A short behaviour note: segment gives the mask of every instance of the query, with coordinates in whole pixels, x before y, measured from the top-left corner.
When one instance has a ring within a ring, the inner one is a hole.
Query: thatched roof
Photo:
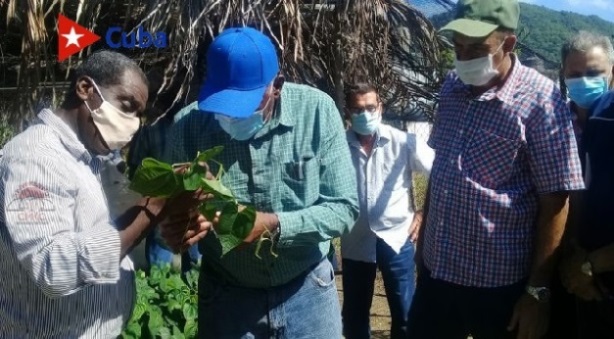
[[[121,50],[140,61],[144,69],[158,74],[160,81],[157,98],[164,97],[161,107],[168,109],[173,102],[181,104],[192,99],[205,75],[203,53],[213,37],[226,27],[233,25],[249,25],[257,27],[272,36],[279,49],[284,73],[292,80],[315,85],[327,91],[342,105],[344,84],[359,78],[368,80],[381,87],[390,107],[407,107],[420,100],[433,100],[441,79],[439,53],[443,45],[430,22],[422,13],[401,0],[340,0],[336,1],[316,0],[218,0],[160,1],[142,0],[116,1],[34,0],[30,1],[0,0],[0,16],[7,18],[7,25],[0,28],[2,55],[0,70],[5,75],[0,86],[19,87],[20,107],[16,112],[32,114],[43,89],[40,84],[49,84],[48,91],[52,100],[58,100],[57,82],[66,80],[69,70],[91,51],[105,47],[104,34],[109,26],[120,26],[129,31],[140,25],[150,32],[167,32],[170,44],[166,50],[147,49]],[[56,61],[56,21],[58,13],[63,13],[104,38],[77,56],[62,63]],[[431,0],[437,4],[449,7],[453,4],[448,0]]]

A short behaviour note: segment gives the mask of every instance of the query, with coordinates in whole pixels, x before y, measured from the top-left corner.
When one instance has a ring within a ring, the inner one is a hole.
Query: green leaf
[[[173,339],[185,339],[185,337],[181,330],[176,326],[173,326]]]
[[[137,303],[133,311],[132,318],[137,321],[141,319],[141,318],[145,313],[147,309],[147,307],[146,305],[141,303]]]
[[[175,310],[179,310],[182,309],[182,305],[176,300],[172,300],[171,298],[168,303],[168,308],[171,312]]]
[[[142,329],[140,324],[137,322],[132,322],[128,324],[128,325],[125,329],[123,335],[122,333],[123,338],[127,339],[129,338],[133,338],[138,339],[136,338],[141,338],[142,333]]]
[[[183,307],[182,312],[185,319],[187,320],[192,319],[196,319],[198,315],[196,306],[188,303],[187,303],[183,305]]]
[[[254,207],[248,206],[243,209],[236,217],[232,229],[232,234],[243,241],[251,232],[254,226],[256,215],[256,211]]]
[[[187,173],[183,176],[183,185],[185,190],[190,191],[195,191],[201,187],[202,183],[202,174],[194,171]]]
[[[214,179],[209,179],[203,178],[203,188],[206,193],[210,193],[220,198],[226,198],[234,200],[232,192],[227,188],[223,185],[221,181]]]
[[[171,329],[164,327],[166,328],[161,328],[159,332],[158,333],[162,339],[173,339],[173,336],[170,330]]]
[[[242,243],[242,240],[238,238],[231,234],[226,234],[228,235],[218,235],[218,238],[221,244],[222,250],[222,256],[223,256]]]
[[[238,214],[238,206],[235,204],[228,203],[223,209],[219,218],[219,222],[217,227],[216,232],[221,235],[225,235],[232,234],[233,229],[235,220]]]
[[[162,316],[162,310],[158,307],[151,306],[149,310],[149,320],[147,326],[151,334],[155,336],[159,333],[160,329],[164,327],[164,324]]]
[[[136,170],[134,177],[130,184],[129,188],[134,191],[144,196],[159,197],[171,197],[182,189],[183,184],[179,175],[174,173],[172,166],[152,158],[145,158],[142,162],[141,166]]]
[[[199,210],[202,215],[208,220],[213,220],[215,217],[217,211],[217,207],[216,204],[210,203],[204,203],[200,205]]]
[[[192,339],[196,338],[197,334],[197,330],[198,328],[197,323],[194,318],[188,318],[184,327],[184,334],[187,339]]]
[[[207,162],[212,159],[218,155],[223,151],[224,147],[222,146],[216,146],[212,148],[203,152],[199,152],[194,162]]]

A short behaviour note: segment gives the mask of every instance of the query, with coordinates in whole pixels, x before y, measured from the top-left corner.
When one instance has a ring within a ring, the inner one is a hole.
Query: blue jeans
[[[232,286],[217,279],[213,273],[206,268],[206,263],[202,263],[199,281],[198,339],[238,339],[265,338],[294,339],[320,338],[333,339],[341,338],[341,322],[339,302],[332,265],[328,259],[324,259],[311,270],[284,285],[265,289],[258,289]]]
[[[149,266],[155,265],[172,264],[173,257],[173,253],[160,244],[155,232],[156,231],[151,231],[147,236],[145,242],[145,249],[147,262]],[[197,245],[190,247],[188,251],[182,254],[181,262],[182,270],[184,273],[190,270],[193,264],[197,263],[200,258],[200,254]]]
[[[344,298],[342,315],[343,315],[344,334],[347,339],[357,339],[370,338],[370,312],[374,290],[374,284],[377,267],[381,271],[391,316],[391,339],[407,338],[407,316],[411,303],[415,287],[414,246],[412,242],[407,241],[398,254],[379,237],[376,243],[376,257],[377,263],[368,263],[346,259],[342,259],[343,292]]]

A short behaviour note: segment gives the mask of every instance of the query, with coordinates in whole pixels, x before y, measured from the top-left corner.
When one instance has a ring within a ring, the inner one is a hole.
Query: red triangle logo
[[[100,39],[100,37],[84,27],[69,19],[61,14],[58,15],[58,61],[61,62],[74,54],[91,45]]]

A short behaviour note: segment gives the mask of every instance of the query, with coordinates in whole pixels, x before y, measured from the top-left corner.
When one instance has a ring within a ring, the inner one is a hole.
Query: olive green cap
[[[498,28],[503,28],[513,30],[517,30],[520,13],[520,7],[517,0],[459,0],[457,4],[457,9],[455,19],[443,27],[440,31],[453,31],[469,37],[479,38],[486,37]]]

